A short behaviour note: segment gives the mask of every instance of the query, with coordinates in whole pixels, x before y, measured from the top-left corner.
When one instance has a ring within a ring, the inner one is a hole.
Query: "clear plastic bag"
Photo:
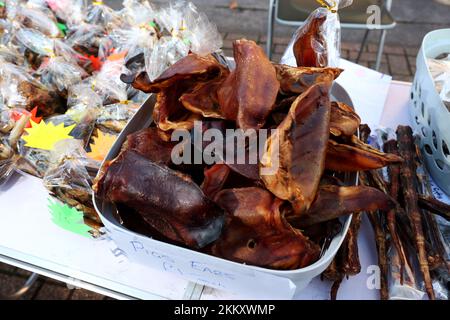
[[[293,64],[296,62],[297,66],[312,67],[339,67],[341,37],[338,10],[351,5],[354,0],[317,0],[323,6],[312,12],[304,24],[297,29],[281,60],[281,64]]]
[[[54,92],[50,90],[43,84],[39,81],[31,76],[26,69],[7,62],[2,62],[0,65],[0,94],[4,104],[11,108],[21,107],[29,111],[36,107],[38,108],[38,116],[48,116],[54,113],[64,111],[65,107],[60,97]]]
[[[100,227],[101,222],[94,208],[92,201],[92,182],[96,175],[99,168],[99,163],[87,157],[87,155],[79,140],[63,140],[57,143],[50,154],[50,162],[49,167],[43,179],[44,185],[53,196],[72,207],[84,213],[84,217],[92,221],[84,221],[88,224],[95,227]]]
[[[135,103],[130,102],[125,104],[118,103],[118,104],[107,105],[102,108],[100,113],[98,117],[96,126],[103,132],[113,134],[117,134],[121,132],[125,127],[128,122],[133,116],[137,111],[140,105]]]
[[[179,38],[169,36],[165,37],[162,37],[155,45],[152,49],[148,48],[144,49],[144,53],[146,70],[149,77],[152,81],[162,74],[165,70],[178,61],[182,58],[188,55],[189,51],[189,46]]]
[[[117,12],[108,6],[103,4],[103,1],[94,0],[88,7],[86,11],[85,19],[87,23],[100,26],[104,28],[109,31],[118,28],[124,27],[125,23],[121,15]]]
[[[2,19],[8,19],[9,21],[13,21],[15,18],[20,4],[20,0],[3,0],[4,6],[1,11]]]
[[[62,96],[67,96],[67,90],[72,86],[82,81],[87,75],[86,71],[77,64],[72,62],[68,62],[67,60],[60,56],[53,56],[43,62],[35,74],[39,75],[39,76],[42,83],[50,88],[59,92]]]
[[[69,45],[78,52],[84,55],[91,56],[89,55],[97,56],[98,52],[101,42],[101,40],[106,34],[105,30],[102,26],[83,23],[70,29],[67,35],[66,42]]]
[[[2,185],[8,181],[15,171],[18,171],[19,166],[28,167],[25,161],[18,153],[18,143],[31,117],[30,113],[25,110],[15,110],[7,109],[3,107],[0,113],[0,185]],[[13,113],[17,111],[18,118],[14,118]],[[30,168],[30,172],[35,172],[34,168]]]
[[[15,173],[17,157],[14,151],[9,145],[6,139],[2,138],[0,141],[0,186],[4,185],[11,177]]]
[[[109,35],[111,42],[109,50],[100,50],[108,52],[106,54],[102,52],[99,56],[104,56],[106,60],[111,54],[122,54],[126,61],[143,53],[145,49],[152,50],[158,41],[158,34],[155,28],[148,24],[141,26],[137,26],[126,29],[117,29],[112,31]]]
[[[24,27],[39,31],[49,37],[54,38],[59,37],[63,37],[64,35],[58,26],[56,18],[50,10],[45,10],[35,8],[28,6],[21,6],[18,10],[15,20],[21,23]]]
[[[49,121],[56,125],[63,123],[65,127],[75,125],[70,134],[74,139],[82,141],[84,146],[88,146],[91,136],[95,126],[96,120],[99,114],[100,110],[99,106],[90,104],[79,103],[79,104],[73,106],[68,109],[65,114],[53,116],[47,119],[47,123]]]
[[[54,46],[53,40],[43,34],[39,31],[27,28],[20,28],[15,34],[14,43],[18,45],[20,52],[24,55],[29,66],[33,69],[37,69],[42,62],[42,57],[50,55],[53,52]]]
[[[24,58],[16,48],[12,46],[8,46],[1,44],[0,47],[0,59],[3,61],[14,64],[19,65],[19,66],[24,64]]]
[[[69,91],[67,103],[69,109],[73,107],[80,106],[85,107],[90,106],[98,108],[102,107],[102,98],[95,92],[90,84],[86,82],[82,82],[69,88]]]
[[[190,52],[202,55],[218,51],[222,46],[222,38],[215,25],[209,21],[205,14],[198,12],[194,4],[180,1],[163,8],[158,12],[156,22],[160,30],[162,36],[153,48],[146,47],[144,50],[146,70],[151,80],[155,79],[165,70]]]
[[[9,44],[11,40],[13,37],[13,27],[12,23],[8,20],[4,19],[0,19],[0,44],[5,45]]]
[[[131,26],[139,26],[143,25],[150,24],[156,19],[157,15],[156,9],[147,1],[131,0],[123,0],[123,8],[120,13],[124,18],[127,23]]]
[[[94,76],[86,79],[87,83],[89,83],[92,88],[102,99],[104,105],[109,104],[126,101],[128,100],[127,85],[120,80],[120,75],[125,71],[124,62],[122,58],[121,60],[105,61],[100,71]]]
[[[400,257],[394,246],[390,246],[388,250],[389,266],[388,280],[389,296],[391,300],[420,300],[424,297],[425,293],[424,291],[420,289],[420,283],[417,283],[418,274],[414,271],[414,267],[411,267],[407,262],[403,271],[403,276],[400,266]],[[403,284],[401,279],[403,278]]]
[[[4,1],[1,6],[0,4],[0,19],[6,19],[7,17],[7,9],[6,4]]]
[[[69,28],[81,24],[84,20],[86,10],[85,1],[83,0],[45,0],[46,3],[59,19],[65,22]]]
[[[14,127],[15,125],[15,121],[13,117],[12,116],[12,110],[6,106],[2,106],[0,109],[0,136],[9,135],[9,134]]]

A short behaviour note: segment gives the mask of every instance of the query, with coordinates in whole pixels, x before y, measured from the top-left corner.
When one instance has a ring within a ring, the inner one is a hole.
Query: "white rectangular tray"
[[[343,223],[343,228],[332,241],[329,247],[318,261],[307,267],[295,270],[284,271],[274,270],[237,263],[156,240],[129,230],[120,224],[114,216],[114,206],[95,197],[94,194],[93,199],[94,205],[109,235],[130,260],[168,272],[174,273],[194,282],[234,293],[244,293],[250,294],[256,299],[290,299],[297,292],[305,288],[312,279],[324,271],[332,261],[347,233],[351,220],[351,216],[342,219]],[[118,154],[123,143],[129,134],[150,126],[152,122],[152,113],[155,102],[155,98],[152,94],[130,121],[120,135],[105,159],[107,161],[114,159]],[[332,95],[334,99],[353,106],[351,99],[345,90],[339,84],[335,83],[332,89]]]

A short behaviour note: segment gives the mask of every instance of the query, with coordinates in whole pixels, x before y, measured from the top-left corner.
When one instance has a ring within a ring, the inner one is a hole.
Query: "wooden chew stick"
[[[368,212],[367,215],[369,219],[374,230],[377,250],[378,258],[378,264],[380,268],[380,300],[386,300],[389,298],[388,287],[388,267],[386,251],[386,237],[385,233],[383,229],[383,225],[380,220],[384,216],[376,212]],[[368,177],[366,172],[360,172],[359,178],[362,185],[370,185]]]
[[[345,241],[342,248],[343,252],[343,259],[340,267],[343,274],[347,276],[353,276],[359,274],[361,271],[361,266],[359,258],[358,245],[358,236],[361,223],[362,213],[354,213],[351,224]]]
[[[417,180],[416,176],[415,153],[415,148],[412,130],[409,126],[399,126],[397,130],[397,137],[399,145],[399,153],[404,160],[405,161],[401,164],[400,177],[405,204],[412,230],[414,232],[416,248],[418,252],[418,258],[421,272],[424,279],[426,291],[431,300],[435,300],[435,294],[432,285],[425,247],[425,241],[422,228],[422,223],[421,214],[418,207],[418,197],[416,192]]]
[[[372,226],[374,230],[377,250],[378,256],[378,264],[380,268],[380,299],[385,300],[389,299],[388,282],[388,264],[387,259],[386,240],[386,236],[383,227],[383,225],[380,220],[384,216],[378,212],[369,212],[367,214]],[[359,172],[359,180],[361,184],[367,186],[371,186],[368,175],[370,174],[372,177],[372,183],[376,187],[383,189],[382,183],[376,178],[373,177],[372,172]],[[361,125],[360,130],[361,140],[366,143],[370,134],[370,128],[366,125]]]
[[[423,195],[419,195],[418,201],[420,201],[418,203],[421,208],[426,210],[434,214],[438,215],[442,217],[448,221],[450,221],[450,205],[449,205],[438,200],[430,196]]]
[[[387,214],[387,222],[389,233],[391,234],[392,240],[397,252],[399,257],[400,267],[400,282],[403,286],[404,276],[404,271],[406,259],[396,228],[396,221],[397,209],[392,209]],[[394,164],[387,167],[390,181],[390,185],[389,192],[390,196],[398,202],[399,198],[400,176],[400,165]],[[390,140],[385,142],[383,147],[385,152],[394,154],[399,155],[398,151],[397,142],[396,140]]]

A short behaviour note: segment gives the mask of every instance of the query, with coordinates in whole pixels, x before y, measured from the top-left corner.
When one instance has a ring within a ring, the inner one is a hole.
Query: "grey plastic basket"
[[[411,94],[412,106],[411,111],[415,130],[420,136],[420,146],[425,159],[425,163],[432,177],[442,190],[450,195],[450,113],[441,99],[435,87],[428,65],[427,58],[434,58],[443,53],[450,53],[450,29],[440,29],[429,33],[424,37],[420,51],[417,58],[417,68],[412,88]]]

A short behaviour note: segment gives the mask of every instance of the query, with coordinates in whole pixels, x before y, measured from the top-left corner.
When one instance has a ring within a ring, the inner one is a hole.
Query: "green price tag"
[[[65,24],[61,23],[57,23],[58,29],[65,35],[67,31],[67,26]]]
[[[5,3],[2,1],[0,1],[0,7],[5,7]]]
[[[55,200],[49,198],[48,207],[52,217],[52,221],[61,228],[86,237],[91,237],[89,231],[92,229],[84,223],[83,217],[83,213],[65,204],[63,204]]]

